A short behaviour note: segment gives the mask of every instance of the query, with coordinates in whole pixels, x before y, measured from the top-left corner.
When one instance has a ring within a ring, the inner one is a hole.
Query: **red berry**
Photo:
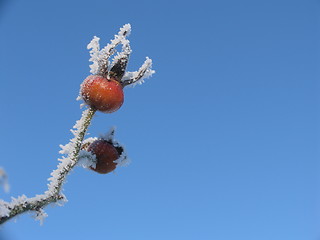
[[[84,101],[91,107],[96,110],[106,113],[111,113],[116,111],[122,106],[124,99],[123,88],[121,84],[117,81],[113,79],[107,79],[101,76],[97,75],[89,75],[84,81],[81,86],[81,95]]]
[[[117,163],[113,162],[119,158],[119,154],[115,147],[111,144],[104,140],[100,139],[99,139],[90,144],[87,150],[91,152],[96,155],[97,162],[96,164],[96,168],[90,168],[93,170],[99,173],[104,174],[108,173],[114,170],[115,170]]]

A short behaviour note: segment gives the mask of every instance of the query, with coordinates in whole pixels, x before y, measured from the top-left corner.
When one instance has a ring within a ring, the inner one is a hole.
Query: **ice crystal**
[[[0,200],[0,217],[10,216],[9,215],[10,213],[9,204],[2,200]]]
[[[80,150],[79,155],[79,159],[77,163],[77,165],[82,167],[84,168],[88,168],[93,167],[91,168],[96,168],[96,165],[97,161],[96,156],[92,153],[85,150]]]

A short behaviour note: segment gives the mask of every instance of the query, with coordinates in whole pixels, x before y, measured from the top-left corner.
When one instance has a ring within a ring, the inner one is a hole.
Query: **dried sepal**
[[[134,86],[137,84],[142,84],[146,78],[150,77],[151,75],[155,73],[155,71],[151,69],[152,65],[152,61],[150,58],[146,57],[146,59],[142,66],[140,67],[138,71],[134,72],[127,72],[124,76],[122,80],[122,85],[125,86],[131,85]]]
[[[91,73],[93,74],[102,76],[108,79],[114,79],[121,83],[123,87],[130,85],[142,84],[146,78],[150,77],[155,71],[151,69],[152,64],[152,60],[147,57],[146,60],[139,70],[134,72],[126,72],[126,70],[130,55],[132,51],[131,49],[129,40],[125,38],[130,34],[131,30],[131,24],[125,24],[114,38],[110,43],[100,50],[99,38],[95,36],[88,46],[88,49],[90,49],[90,61],[94,62],[91,66]],[[116,53],[116,47],[121,44],[122,46],[122,50],[114,56],[112,63],[109,62],[110,57]]]

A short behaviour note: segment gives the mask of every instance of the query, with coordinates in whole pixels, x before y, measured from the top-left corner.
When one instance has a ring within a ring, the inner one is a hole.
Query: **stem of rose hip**
[[[8,220],[22,213],[29,211],[38,211],[46,206],[51,203],[59,201],[64,199],[64,196],[60,192],[64,181],[67,175],[77,163],[79,154],[84,137],[94,115],[96,110],[90,108],[84,112],[80,121],[83,123],[79,128],[77,133],[75,136],[75,143],[74,151],[69,155],[70,161],[67,165],[57,169],[53,171],[59,173],[59,178],[58,176],[55,184],[50,184],[48,191],[41,195],[39,195],[33,198],[28,198],[24,201],[18,203],[13,201],[10,203],[2,203],[9,208],[9,215],[0,217],[0,224],[4,223]]]
[[[89,126],[94,115],[96,111],[95,109],[91,108],[89,108],[86,116],[84,116],[82,128],[81,130],[76,137],[75,142],[76,142],[75,151],[74,150],[72,156],[70,156],[71,160],[72,160],[69,166],[66,166],[62,173],[61,173],[56,190],[58,195],[59,191],[60,192],[63,181],[66,176],[71,169],[76,165],[83,140]]]

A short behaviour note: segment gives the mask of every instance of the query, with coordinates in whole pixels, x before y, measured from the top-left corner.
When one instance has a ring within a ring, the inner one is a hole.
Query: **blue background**
[[[105,1],[101,0],[7,1],[1,0],[0,5],[0,132],[0,162],[10,176],[11,192],[6,195],[1,189],[0,196],[5,200],[24,194],[30,197],[45,191],[47,178],[57,164],[59,144],[65,144],[72,137],[69,130],[82,113],[76,100],[81,82],[89,73],[89,55],[86,46],[94,35],[101,37],[101,44],[105,46],[124,23],[132,23],[131,45],[133,50],[128,69],[135,72],[148,55],[153,61],[156,74],[141,86],[125,89],[125,104],[118,112],[109,115],[98,113],[89,130],[91,137],[106,132],[112,126],[117,126],[116,138],[126,146],[132,163],[129,167],[117,169],[116,174],[100,175],[77,167],[67,179],[63,190],[69,201],[64,207],[50,207],[46,209],[49,216],[42,227],[27,214],[7,223],[1,228],[2,238],[8,240],[47,239],[174,240],[178,239],[225,240],[316,240],[320,238],[319,195],[319,1],[300,0],[186,1],[179,0],[145,1],[141,0]]]

